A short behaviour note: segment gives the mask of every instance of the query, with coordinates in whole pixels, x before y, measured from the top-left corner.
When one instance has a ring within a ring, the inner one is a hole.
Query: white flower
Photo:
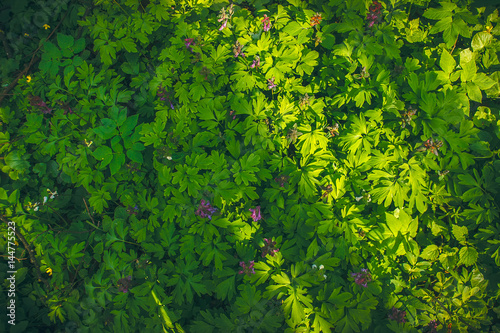
[[[397,218],[399,218],[400,214],[400,209],[398,208],[397,207],[394,211],[394,216]]]
[[[355,199],[358,203],[362,198],[363,200],[363,196],[358,196],[360,197],[355,197]]]
[[[317,269],[317,265],[314,264],[311,266],[313,270]]]
[[[57,197],[58,194],[56,190],[54,193],[51,193],[50,199],[54,199],[56,195]]]
[[[47,202],[48,198],[48,197],[45,196],[43,200],[43,204],[45,204]]]
[[[320,265],[319,267],[319,271],[320,270],[324,269],[324,265]]]
[[[37,205],[34,209],[34,211],[38,211],[39,209],[39,207]]]
[[[165,157],[169,160],[172,160],[172,157],[170,156]]]
[[[328,278],[327,277],[327,275],[323,275],[324,279]]]

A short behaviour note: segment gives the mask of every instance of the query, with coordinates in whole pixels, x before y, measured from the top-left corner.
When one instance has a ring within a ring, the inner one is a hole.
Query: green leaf
[[[477,73],[472,80],[472,82],[478,86],[481,90],[485,90],[489,89],[494,86],[497,82],[489,77],[484,73]]]
[[[66,35],[59,33],[57,35],[57,40],[58,44],[61,49],[67,49],[71,48],[74,44],[74,37],[70,35]]]
[[[61,58],[62,55],[60,49],[56,47],[53,43],[49,42],[45,42],[44,46],[45,52],[46,50],[48,57],[54,59]]]
[[[195,83],[190,86],[191,91],[189,94],[192,98],[192,100],[196,102],[200,100],[201,98],[205,96],[205,89],[202,84],[196,83]]]
[[[318,58],[319,54],[318,52],[313,50],[302,55],[299,65],[297,67],[297,71],[301,76],[305,73],[307,74],[311,74],[314,68],[318,63],[316,59]]]
[[[110,111],[110,115],[111,119],[115,121],[118,125],[120,127],[127,118],[127,111],[125,108],[121,108],[121,109],[117,106],[115,105],[111,107]]]
[[[105,118],[101,120],[101,121],[103,125],[93,129],[94,133],[95,133],[100,136],[103,140],[106,140],[111,138],[115,135],[117,134],[116,128],[116,124],[113,120],[106,118]]]
[[[101,161],[105,160],[109,156],[113,154],[111,148],[107,146],[100,146],[93,152],[93,156],[98,160]]]
[[[441,19],[450,17],[450,19],[451,19],[453,8],[454,10],[457,6],[453,4],[452,5],[444,6],[440,8],[430,8],[425,11],[423,15],[426,18],[436,20],[441,20]]]
[[[30,165],[29,162],[25,161],[20,155],[20,151],[12,151],[4,158],[6,165],[15,170],[20,171],[27,169]]]
[[[466,86],[467,96],[472,100],[481,103],[482,99],[482,94],[481,90],[478,85],[473,82],[467,82],[465,86]]]
[[[75,54],[78,53],[82,52],[85,48],[85,40],[84,38],[80,38],[75,42],[73,47],[73,51]],[[79,65],[74,65],[77,66]]]
[[[135,43],[131,37],[124,37],[126,38],[122,38],[120,41],[123,47],[127,52],[134,53],[138,52]]]
[[[489,45],[492,42],[493,38],[492,34],[487,32],[482,31],[484,32],[479,32],[476,34],[474,36],[471,43],[471,46],[474,52],[478,51]]]
[[[439,249],[437,245],[429,245],[423,250],[420,256],[424,259],[429,260],[434,260],[438,258],[439,254]]]
[[[122,137],[124,136],[128,136],[133,130],[137,124],[139,115],[137,114],[136,114],[129,117],[125,120],[123,124],[120,128],[120,131],[122,135]]]
[[[461,78],[462,82],[466,82],[472,80],[477,71],[477,68],[475,63],[474,56],[473,52],[470,51],[470,49],[466,49],[460,52],[460,65],[462,68],[461,74]]]
[[[121,153],[118,153],[114,155],[112,160],[110,164],[110,168],[111,174],[112,176],[118,172],[123,164],[125,164],[125,155]]]
[[[443,50],[440,61],[440,66],[443,70],[444,72],[448,74],[452,73],[456,66],[456,62],[454,59],[447,50],[443,49]]]
[[[478,257],[478,253],[476,249],[472,247],[464,247],[460,249],[459,254],[460,259],[458,264],[463,264],[467,266],[470,266],[476,263]]]
[[[235,294],[235,275],[233,275],[228,278],[220,283],[219,283],[215,289],[218,298],[222,300],[226,299],[231,300]]]
[[[127,150],[126,155],[134,162],[142,164],[143,162],[143,157],[141,152],[136,150]]]
[[[457,239],[460,243],[464,243],[466,240],[467,235],[468,237],[468,231],[467,227],[463,226],[452,225],[452,232],[456,240]]]
[[[271,277],[274,281],[276,283],[280,285],[290,285],[290,280],[288,276],[285,272],[281,272],[281,274],[279,275],[274,275]]]

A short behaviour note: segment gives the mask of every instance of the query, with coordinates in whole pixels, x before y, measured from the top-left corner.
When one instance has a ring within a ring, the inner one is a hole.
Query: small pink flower
[[[239,264],[243,269],[238,272],[240,274],[247,274],[249,277],[251,274],[255,274],[254,267],[254,261],[249,261],[249,263],[248,267],[244,261],[241,261]]]
[[[275,89],[277,86],[275,82],[274,83],[275,78],[273,76],[273,78],[268,80],[268,89],[275,90]]]
[[[254,61],[253,59],[253,63],[250,66],[252,69],[257,67],[257,69],[260,65],[260,57],[257,55],[256,54]]]
[[[371,275],[367,269],[363,268],[359,273],[351,273],[351,278],[352,276],[355,280],[355,283],[365,288],[367,287],[367,283],[371,281],[372,281],[371,276]]]
[[[251,216],[254,222],[259,221],[262,217],[261,218],[260,206],[256,206],[256,208],[254,209],[250,209],[248,210],[252,212],[252,214]]]
[[[266,32],[270,30],[271,26],[270,21],[270,19],[265,13],[264,17],[261,22],[263,23],[263,30]]]
[[[271,254],[269,255],[273,256],[280,250],[276,248],[275,249],[276,242],[274,241],[272,241],[266,238],[264,238],[265,245],[261,248],[262,252],[261,257],[263,257],[264,258],[267,254]]]

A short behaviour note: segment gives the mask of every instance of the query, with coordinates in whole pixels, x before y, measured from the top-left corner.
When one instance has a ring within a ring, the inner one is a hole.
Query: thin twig
[[[92,220],[94,227],[96,223],[95,222],[90,212],[87,204],[85,199],[83,198],[84,203],[85,205],[90,218],[92,218],[90,219]],[[97,229],[99,226],[99,222],[97,225]]]

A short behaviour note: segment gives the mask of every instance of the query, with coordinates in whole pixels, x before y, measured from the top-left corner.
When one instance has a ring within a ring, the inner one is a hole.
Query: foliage
[[[465,0],[439,2],[426,0],[234,1],[111,0],[38,2],[11,1],[0,13],[11,25],[3,27],[2,86],[10,90],[0,109],[1,168],[0,209],[2,220],[14,222],[30,249],[17,240],[17,325],[2,328],[6,331],[151,332],[372,332],[499,331],[500,202],[499,9]],[[1,252],[7,253],[7,237],[0,239]],[[6,279],[7,265],[1,262],[0,278]],[[38,265],[25,260],[32,253]],[[6,281],[0,298],[6,302]]]

